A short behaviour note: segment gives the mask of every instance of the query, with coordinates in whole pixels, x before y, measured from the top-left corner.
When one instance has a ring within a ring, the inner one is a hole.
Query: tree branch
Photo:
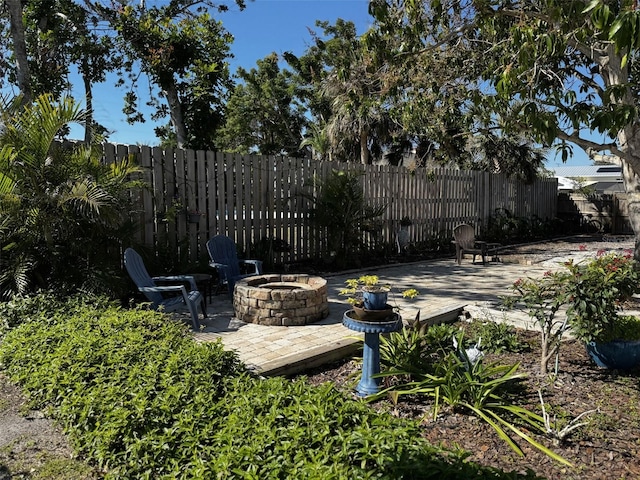
[[[604,95],[604,89],[592,78],[579,71],[578,69],[573,69],[573,72],[576,77],[581,80],[584,84],[589,86],[589,87],[597,92],[602,99]]]
[[[592,159],[596,151],[597,152],[610,151],[615,156],[621,158],[625,158],[625,153],[621,150],[619,148],[616,142],[606,143],[599,143],[580,137],[579,133],[575,131],[571,134],[561,131],[558,134],[558,138],[565,141],[568,141],[575,144],[587,152]]]

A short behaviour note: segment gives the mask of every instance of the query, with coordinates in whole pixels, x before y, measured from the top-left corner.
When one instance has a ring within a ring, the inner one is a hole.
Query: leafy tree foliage
[[[24,27],[22,42],[15,37],[10,44],[4,44],[5,64],[4,75],[9,83],[17,83],[24,99],[28,104],[32,94],[38,96],[49,92],[58,100],[69,88],[69,74],[73,65],[77,67],[84,84],[87,107],[85,119],[86,140],[89,144],[93,133],[101,134],[106,133],[105,129],[94,122],[92,114],[93,83],[105,81],[105,73],[115,68],[119,61],[119,55],[113,46],[111,37],[99,28],[98,19],[90,14],[83,6],[71,0],[24,1],[19,15],[20,25]],[[9,27],[14,31],[14,15],[10,15]],[[18,61],[18,57],[23,54],[24,62]]]
[[[374,26],[365,35],[367,44],[385,59],[385,67],[379,70],[390,118],[402,133],[394,144],[398,154],[414,148],[416,166],[427,166],[453,164],[465,169],[478,169],[530,180],[535,176],[541,165],[543,152],[535,148],[530,137],[520,134],[507,135],[496,122],[501,114],[481,109],[476,103],[486,95],[487,85],[481,74],[491,61],[492,54],[473,29],[460,31],[468,13],[464,2],[452,2],[445,16],[439,9],[443,5],[434,3],[384,2],[371,2],[369,11],[377,17]]]
[[[116,71],[122,75],[120,86],[130,81],[124,109],[131,121],[145,121],[138,108],[136,90],[141,70],[153,83],[152,92],[159,90],[159,97],[152,98],[151,106],[155,107],[154,120],[168,116],[171,121],[169,135],[181,146],[197,148],[215,148],[215,130],[222,123],[224,94],[231,85],[226,59],[231,55],[229,49],[232,38],[219,21],[212,18],[210,11],[224,11],[228,7],[207,2],[187,2],[176,0],[149,8],[143,3],[112,3],[103,5],[99,1],[78,3],[71,0],[50,0],[19,2],[10,1],[9,20],[2,28],[9,31],[2,32],[0,39],[11,38],[12,42],[1,42],[3,48],[2,71],[8,81],[19,85],[25,99],[29,99],[32,91],[37,95],[51,92],[57,100],[69,87],[70,68],[75,65],[82,76],[87,104],[86,141],[90,143],[92,132],[105,133],[104,129],[92,121],[93,84],[106,80],[106,73]],[[236,4],[242,9],[245,5],[243,0],[237,0]]]
[[[429,30],[421,24],[419,29],[411,29],[404,10],[387,7],[365,34],[358,38],[353,23],[338,20],[334,26],[322,21],[317,23],[323,30],[322,36],[314,35],[314,44],[299,58],[289,55],[285,58],[298,74],[301,83],[309,86],[303,92],[315,126],[307,131],[304,145],[313,145],[316,157],[368,163],[374,158],[386,157],[391,164],[399,164],[410,152],[415,152],[414,166],[433,166],[443,164],[455,164],[461,167],[497,172],[531,180],[542,162],[542,153],[533,148],[530,140],[520,135],[503,138],[496,126],[483,117],[475,106],[474,99],[482,95],[480,75],[486,62],[485,55],[473,41],[462,42],[453,48],[439,48],[439,38],[454,28],[433,23]],[[396,31],[403,26],[410,29],[410,34],[398,35]],[[417,55],[428,47],[432,50],[422,55]]]
[[[396,37],[408,46],[403,62],[422,62],[425,58],[462,45],[474,45],[484,52],[483,62],[474,64],[479,68],[478,86],[485,89],[465,96],[472,102],[477,114],[490,128],[526,135],[542,145],[558,147],[566,160],[575,144],[593,157],[608,152],[623,166],[625,184],[630,200],[630,218],[638,240],[640,233],[640,130],[638,111],[638,49],[640,45],[640,9],[634,0],[614,2],[599,0],[566,2],[561,0],[527,2],[494,0],[464,2],[435,0],[427,2],[393,1],[376,0],[370,4],[372,13],[387,26],[387,35]],[[596,132],[609,139],[602,142],[592,139],[591,132]],[[637,239],[635,255],[640,258],[640,243]],[[462,73],[470,69],[458,69],[454,63],[453,68]]]
[[[306,124],[303,107],[300,103],[298,90],[299,86],[291,72],[278,66],[278,56],[273,53],[257,62],[257,67],[248,71],[242,68],[238,69],[237,75],[242,81],[233,89],[226,107],[226,125],[221,131],[220,147],[227,151],[243,153],[253,152],[264,155],[287,155],[300,157],[307,156],[301,145],[303,128]]]
[[[319,145],[328,140],[332,158],[347,161],[358,161],[362,163],[371,163],[371,153],[380,154],[385,146],[390,143],[392,129],[384,103],[378,71],[380,65],[379,60],[357,34],[354,23],[338,19],[334,26],[326,22],[316,22],[323,31],[323,36],[314,35],[314,43],[300,59],[290,54],[285,58],[298,73],[302,82],[307,82],[311,87],[306,96],[314,121],[323,127],[310,132],[308,143]]]
[[[233,38],[223,27],[221,22],[212,17],[207,8],[214,8],[220,11],[227,9],[224,5],[218,6],[204,2],[187,2],[180,0],[174,0],[164,5],[147,8],[144,2],[140,4],[123,3],[106,6],[96,3],[91,5],[117,31],[121,47],[128,58],[125,67],[132,82],[126,97],[125,111],[131,122],[145,121],[137,106],[138,99],[135,90],[139,69],[147,75],[152,83],[159,89],[164,102],[156,98],[151,102],[155,109],[154,120],[169,115],[177,146],[204,149],[214,149],[214,132],[222,121],[222,102],[225,92],[231,85],[226,59],[230,56],[229,47]],[[239,6],[244,9],[244,1],[236,0]]]
[[[19,99],[9,103],[1,110],[3,127],[0,134],[0,299],[19,293],[27,293],[43,288],[50,288],[62,293],[79,288],[112,293],[109,289],[117,285],[116,279],[120,276],[120,242],[132,233],[128,189],[138,184],[129,177],[138,170],[128,158],[106,166],[99,162],[98,151],[91,145],[68,146],[56,141],[60,132],[70,123],[84,121],[84,114],[73,100],[65,98],[56,104],[51,94],[38,97],[33,105],[20,106]]]

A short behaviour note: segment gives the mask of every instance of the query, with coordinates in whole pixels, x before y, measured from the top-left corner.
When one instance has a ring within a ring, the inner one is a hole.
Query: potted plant
[[[570,261],[565,264],[569,272],[566,283],[567,315],[571,330],[575,337],[585,342],[588,353],[597,365],[608,368],[629,369],[640,365],[640,318],[622,314],[624,304],[635,294],[640,292],[640,267],[629,252],[625,254],[598,252],[597,257],[589,262],[577,263]]]
[[[186,211],[187,217],[187,219],[189,223],[199,223],[200,220],[202,215],[203,214],[196,210],[188,210]]]
[[[347,302],[351,304],[356,314],[359,319],[373,321],[385,319],[393,314],[395,307],[388,304],[388,296],[391,290],[391,286],[387,284],[381,284],[378,276],[374,275],[364,275],[358,278],[349,279],[345,282],[347,286],[340,291],[340,295],[347,296]],[[414,289],[407,289],[401,293],[404,298],[414,298],[420,293]]]

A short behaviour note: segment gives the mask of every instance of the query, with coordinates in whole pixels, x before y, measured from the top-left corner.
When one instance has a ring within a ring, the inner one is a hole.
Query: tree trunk
[[[182,108],[177,89],[174,82],[170,82],[172,84],[163,86],[164,88],[164,93],[167,99],[170,112],[170,119],[176,135],[177,144],[178,148],[183,148],[187,142],[187,137]]]
[[[94,137],[93,133],[94,125],[94,119],[93,100],[92,85],[89,74],[89,69],[86,58],[83,58],[82,63],[82,72],[81,72],[85,90],[86,113],[85,120],[85,130],[84,143],[88,145],[92,142]]]
[[[625,127],[619,130],[617,134],[617,142],[619,149],[618,155],[622,169],[624,184],[628,200],[628,210],[629,220],[634,232],[635,239],[634,258],[640,262],[640,126],[635,118]],[[614,86],[626,85],[625,92],[618,100],[613,97],[612,101],[635,108],[637,101],[629,87],[629,75],[628,66],[622,66],[622,56],[624,52],[616,52],[614,45],[610,43],[607,47],[607,55],[602,57],[599,63],[600,74],[607,87]]]
[[[28,62],[21,1],[19,0],[5,0],[9,10],[10,24],[10,28],[16,62],[16,74],[19,89],[23,96],[25,103],[30,104],[32,99],[32,93],[30,83],[30,74]]]
[[[621,159],[623,177],[628,203],[628,210],[629,220],[635,235],[635,239],[634,258],[640,262],[640,177],[637,172],[640,172],[640,130],[636,125],[631,125],[620,131],[618,135],[618,141],[623,147],[625,158]]]
[[[361,164],[369,164],[369,160],[368,139],[368,131],[365,129],[360,132],[360,146]]]

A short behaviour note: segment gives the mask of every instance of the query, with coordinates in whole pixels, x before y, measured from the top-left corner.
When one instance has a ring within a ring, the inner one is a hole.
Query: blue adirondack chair
[[[147,298],[151,302],[154,309],[172,312],[187,307],[191,313],[193,329],[198,330],[200,326],[197,309],[199,304],[206,319],[206,309],[203,295],[198,291],[194,277],[187,275],[163,276],[151,277],[147,271],[141,256],[133,248],[127,248],[124,253],[124,264],[130,276],[138,288]],[[175,285],[166,285],[160,286],[156,285],[155,281],[175,282]],[[180,294],[166,298],[164,294],[178,293]],[[185,286],[185,282],[190,284],[189,291]]]
[[[238,279],[250,276],[262,274],[262,261],[258,260],[252,260],[238,259],[236,246],[232,239],[223,235],[214,235],[206,244],[210,259],[209,265],[217,270],[219,278],[220,285],[226,284],[230,295],[232,295],[235,283]],[[253,271],[243,275],[240,270],[240,265],[248,265]]]

